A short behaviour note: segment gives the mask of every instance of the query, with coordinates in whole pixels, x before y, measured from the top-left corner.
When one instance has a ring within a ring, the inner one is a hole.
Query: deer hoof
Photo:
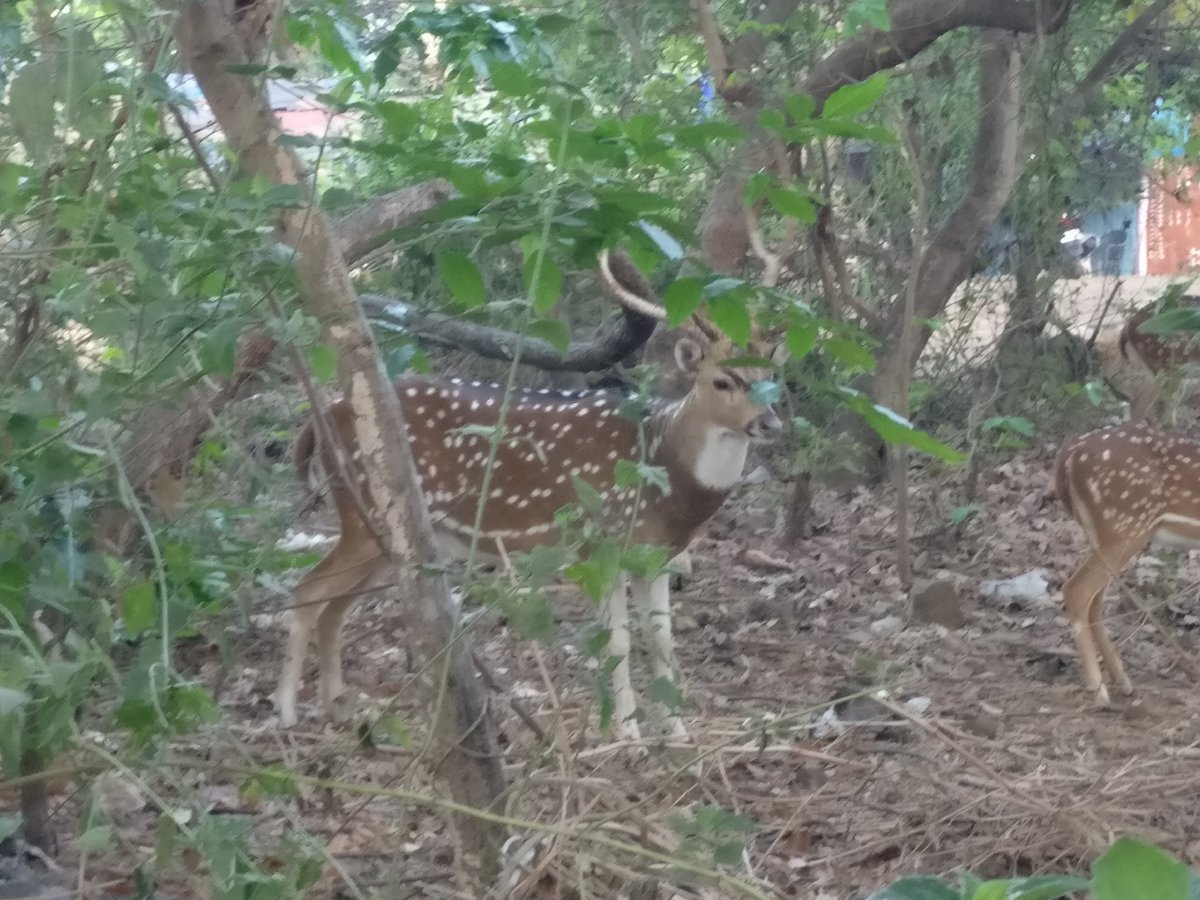
[[[351,719],[354,711],[354,701],[350,694],[345,692],[341,692],[327,700],[323,703],[328,719],[336,724],[344,724]]]
[[[275,703],[278,713],[278,717],[279,727],[285,730],[293,728],[297,725],[298,719],[294,704],[285,704],[276,699]]]
[[[1107,686],[1101,684],[1096,689],[1094,695],[1094,706],[1101,709],[1109,708],[1112,704]]]

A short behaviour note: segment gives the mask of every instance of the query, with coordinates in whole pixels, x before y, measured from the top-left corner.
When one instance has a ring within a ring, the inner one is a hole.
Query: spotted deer
[[[518,390],[511,393],[502,438],[498,445],[476,545],[482,558],[502,559],[509,551],[526,551],[560,539],[554,513],[578,500],[573,477],[588,483],[605,500],[604,522],[636,542],[662,546],[680,554],[740,480],[750,444],[775,440],[782,430],[779,417],[762,399],[759,382],[774,380],[772,369],[722,364],[733,359],[734,349],[701,315],[696,317],[707,342],[681,337],[674,347],[674,363],[691,378],[691,389],[680,400],[654,402],[640,421],[619,414],[624,396],[602,391],[562,392]],[[338,543],[297,585],[288,649],[276,695],[280,724],[289,728],[297,722],[297,693],[311,634],[315,631],[319,661],[319,698],[327,714],[336,718],[342,688],[341,627],[356,598],[377,580],[386,565],[344,479],[357,460],[349,405],[339,400],[327,409],[327,430],[342,447],[350,466],[342,471],[331,448],[319,446],[318,432],[311,418],[296,435],[294,455],[298,472],[305,479],[316,460],[328,475],[341,527]],[[440,554],[460,558],[472,540],[489,449],[487,429],[497,425],[505,391],[499,386],[407,375],[395,381],[422,492],[429,509]],[[613,721],[619,738],[640,738],[629,660],[631,646],[626,577],[622,573],[601,605],[601,618],[609,634],[608,653],[619,660],[612,674]],[[653,578],[629,578],[634,602],[648,613],[653,676],[675,682],[667,573]],[[665,468],[669,489],[645,485],[638,500],[633,489],[617,486],[614,467],[623,459]],[[633,292],[614,277],[607,254],[600,254],[600,272],[606,288],[622,304],[661,319],[666,313],[654,299]],[[673,736],[687,736],[679,714],[668,711],[665,722]],[[756,341],[742,356],[762,352],[764,345]]]
[[[1147,421],[1170,428],[1175,427],[1178,402],[1186,367],[1200,365],[1200,344],[1189,334],[1165,335],[1145,333],[1140,330],[1142,325],[1159,314],[1158,304],[1151,304],[1136,311],[1128,320],[1120,333],[1119,342],[1120,353],[1137,371],[1137,383],[1130,399],[1130,417],[1132,421]],[[1184,295],[1177,302],[1178,307],[1200,307],[1200,296]]]
[[[1109,679],[1128,695],[1133,686],[1103,623],[1103,594],[1110,583],[1132,559],[1153,543],[1200,550],[1200,443],[1141,424],[1130,423],[1089,432],[1062,445],[1055,463],[1056,492],[1084,533],[1091,549],[1081,565],[1063,586],[1063,599],[1076,642],[1085,685],[1101,707],[1111,700],[1099,663],[1102,657]]]

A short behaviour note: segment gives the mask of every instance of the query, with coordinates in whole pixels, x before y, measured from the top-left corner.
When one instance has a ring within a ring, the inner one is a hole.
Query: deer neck
[[[695,490],[724,495],[741,479],[750,441],[746,434],[715,425],[699,409],[692,393],[661,410],[648,424],[648,462],[666,468],[673,492]]]

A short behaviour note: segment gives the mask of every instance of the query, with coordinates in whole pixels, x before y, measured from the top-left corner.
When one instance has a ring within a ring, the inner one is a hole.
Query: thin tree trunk
[[[279,211],[279,239],[295,249],[300,301],[307,312],[325,323],[324,339],[337,353],[339,379],[351,408],[370,510],[381,548],[391,563],[391,582],[407,603],[407,626],[421,676],[418,686],[433,715],[435,774],[457,802],[476,809],[489,809],[504,788],[501,760],[482,682],[473,664],[468,639],[462,634],[445,576],[424,565],[435,559],[432,532],[420,492],[400,406],[381,365],[376,344],[359,304],[332,230],[293,151],[278,142],[280,130],[262,92],[254,80],[230,72],[232,66],[252,64],[257,56],[255,41],[239,33],[234,0],[188,0],[182,4],[175,32],[183,60],[196,78],[243,171],[275,183],[303,185],[310,192],[307,206]],[[477,890],[495,875],[502,829],[466,813],[457,818],[464,886]],[[440,703],[442,678],[448,678],[444,698]]]

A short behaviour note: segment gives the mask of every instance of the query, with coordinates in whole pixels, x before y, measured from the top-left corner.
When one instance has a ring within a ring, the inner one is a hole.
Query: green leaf
[[[793,218],[805,224],[810,224],[816,221],[816,208],[810,199],[799,191],[793,188],[774,188],[767,191],[768,200],[775,209],[782,214]]]
[[[552,607],[547,597],[539,591],[512,594],[500,605],[510,626],[522,638],[548,644],[553,640],[555,633],[555,622]]]
[[[745,205],[749,207],[756,203],[765,196],[771,185],[771,179],[768,173],[763,170],[749,177],[743,197]]]
[[[816,110],[816,103],[814,98],[810,95],[802,93],[796,93],[786,98],[784,105],[789,117],[798,124],[812,118]]]
[[[833,92],[826,101],[822,113],[822,119],[852,118],[868,111],[876,102],[882,94],[887,84],[887,74],[880,72],[861,82],[845,85]]]
[[[788,329],[786,335],[786,343],[787,349],[793,361],[798,361],[802,359],[812,350],[815,345],[819,330],[814,322],[793,323]]]
[[[579,501],[586,511],[594,514],[600,512],[604,506],[604,500],[601,494],[589,483],[577,475],[572,475],[571,478],[574,489]]]
[[[890,31],[890,21],[887,8],[887,0],[854,0],[846,11],[844,18],[845,30],[851,34],[857,33],[865,24],[883,32]]]
[[[559,353],[565,355],[568,351],[571,338],[567,325],[558,319],[540,319],[533,322],[529,328],[530,336],[542,339],[553,346]]]
[[[513,96],[525,96],[534,92],[537,86],[535,81],[523,67],[516,63],[508,61],[493,60],[488,63],[488,72],[492,86],[498,93]]]
[[[1089,885],[1088,881],[1076,877],[1061,875],[1050,875],[987,881],[977,886],[970,900],[1055,900],[1069,893],[1086,889]]]
[[[21,67],[10,83],[7,116],[18,138],[24,146],[29,159],[48,161],[55,153],[55,113],[57,64],[55,60],[47,56]]]
[[[576,561],[566,568],[565,574],[581,588],[587,596],[595,602],[600,602],[612,587],[620,571],[620,548],[614,541],[601,541],[593,548],[590,557]]]
[[[375,723],[372,730],[377,740],[380,744],[402,747],[410,747],[412,743],[410,734],[404,722],[400,717],[392,715],[381,716]]]
[[[243,787],[243,791],[252,794],[260,794],[266,797],[287,798],[294,797],[299,789],[292,772],[280,765],[269,765],[254,773]]]
[[[1200,309],[1184,307],[1172,309],[1155,316],[1143,323],[1138,329],[1139,333],[1154,335],[1165,335],[1183,333],[1200,332]]]
[[[373,74],[378,84],[383,84],[386,80],[396,69],[399,63],[401,52],[403,48],[401,35],[394,31],[386,36],[378,45],[376,60],[373,69]]]
[[[268,67],[264,64],[231,64],[223,65],[224,70],[230,74],[241,75],[259,75],[264,74],[268,71]]]
[[[768,107],[759,114],[758,121],[759,126],[766,130],[778,132],[786,128],[786,121],[782,112],[772,107]]]
[[[200,361],[209,374],[228,376],[232,374],[236,365],[237,343],[242,331],[242,322],[234,317],[220,322],[204,337],[199,349]]]
[[[313,22],[320,52],[327,62],[336,70],[359,75],[362,70],[356,58],[358,54],[356,37],[344,23],[325,12],[313,15]]]
[[[381,100],[376,105],[376,109],[383,120],[392,138],[399,139],[406,138],[419,127],[421,119],[420,114],[416,108],[409,104],[391,100]]]
[[[457,301],[470,309],[482,305],[486,299],[486,291],[483,277],[471,259],[464,254],[457,252],[446,252],[437,257],[437,270],[443,282]]]
[[[866,900],[960,900],[958,892],[937,879],[929,876],[916,876],[901,879],[889,886],[871,894]]]
[[[692,315],[700,305],[703,295],[704,282],[700,279],[695,277],[686,277],[675,280],[665,291],[663,297],[663,303],[667,313],[667,323],[672,328],[678,327]]]
[[[671,679],[661,675],[649,684],[647,691],[647,697],[651,700],[665,706],[672,712],[679,712],[683,707],[683,695],[679,686]]]
[[[731,293],[724,293],[710,299],[708,306],[709,316],[714,325],[736,344],[744,345],[748,342],[753,324],[746,304],[742,298]]]
[[[840,362],[851,367],[865,371],[872,371],[875,367],[875,358],[868,349],[853,341],[840,338],[830,338],[822,343],[823,350]]]
[[[1024,417],[1016,416],[992,416],[985,420],[980,427],[983,432],[996,431],[1011,432],[1027,438],[1033,437],[1035,428],[1034,423]]]
[[[133,637],[139,636],[155,621],[156,611],[156,590],[154,584],[148,581],[142,581],[135,585],[125,593],[122,605],[122,615],[126,631]]]
[[[13,713],[29,701],[29,696],[23,692],[10,688],[4,687],[0,687],[0,716],[5,716]],[[4,838],[0,836],[0,841]]]
[[[308,347],[307,355],[310,368],[314,377],[319,382],[324,383],[329,381],[336,374],[337,358],[336,350],[325,344],[313,344]]]
[[[90,853],[98,853],[108,849],[112,841],[113,829],[111,825],[101,825],[87,829],[77,838],[77,845],[80,850]]]
[[[847,387],[839,387],[839,391],[847,407],[858,413],[886,442],[909,446],[918,451],[949,462],[960,462],[966,459],[965,455],[944,444],[925,432],[916,428],[906,419],[886,407],[875,404],[866,395]]]
[[[1129,837],[1121,837],[1093,866],[1092,893],[1094,900],[1190,900],[1191,874],[1186,866],[1158,847]]]
[[[668,548],[653,545],[635,544],[625,549],[621,558],[621,567],[635,576],[642,578],[653,578],[663,573],[666,569],[672,555]]]
[[[523,271],[524,284],[532,300],[534,308],[538,313],[543,315],[551,309],[561,294],[563,279],[562,272],[554,260],[544,253],[535,253],[528,254]]]

